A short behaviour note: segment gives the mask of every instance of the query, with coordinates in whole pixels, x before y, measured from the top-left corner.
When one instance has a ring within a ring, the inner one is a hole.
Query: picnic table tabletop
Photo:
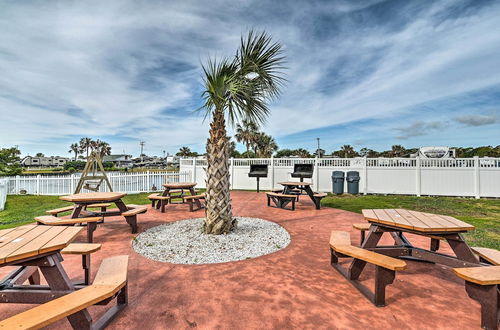
[[[127,193],[117,192],[94,192],[90,193],[81,193],[63,196],[60,197],[60,199],[65,201],[78,203],[79,202],[106,202],[115,201],[120,199],[127,195]]]
[[[197,184],[198,183],[194,183],[190,182],[192,183],[169,183],[163,184],[163,187],[170,189],[187,189],[195,187]]]
[[[310,182],[302,182],[296,181],[298,182],[291,181],[287,181],[289,182],[281,182],[278,184],[285,186],[310,186],[313,184]]]
[[[83,227],[49,226],[26,225],[14,228],[0,230],[0,265],[11,263],[15,261],[19,261],[47,253],[60,251],[71,243],[83,229]]]
[[[475,227],[462,221],[450,216],[429,213],[402,209],[363,209],[362,211],[363,215],[367,221],[385,226],[396,228],[407,229],[428,234],[435,232],[464,232],[474,230]]]

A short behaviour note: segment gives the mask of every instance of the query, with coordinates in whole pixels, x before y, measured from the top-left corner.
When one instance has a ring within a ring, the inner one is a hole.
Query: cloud
[[[438,121],[426,122],[421,121],[417,121],[406,127],[395,128],[395,130],[400,132],[400,135],[396,138],[404,140],[414,137],[426,135],[436,130],[444,128],[446,125],[442,122]]]
[[[494,115],[465,115],[454,118],[454,120],[466,126],[479,126],[490,125],[495,123],[498,122],[498,117]]]
[[[181,145],[194,145],[193,149],[202,151],[209,128],[201,116],[193,111],[201,105],[201,65],[209,56],[232,56],[241,34],[251,28],[264,29],[283,44],[287,58],[287,84],[280,99],[270,105],[272,115],[263,129],[285,142],[292,134],[296,148],[309,141],[306,132],[341,125],[355,132],[358,121],[378,123],[383,119],[392,128],[405,116],[426,125],[427,121],[418,111],[420,105],[435,102],[447,103],[475,91],[493,94],[491,103],[499,103],[500,76],[491,68],[500,66],[500,3],[493,1],[468,1],[442,0],[423,6],[420,1],[350,1],[272,2],[261,0],[245,1],[215,0],[208,7],[200,1],[95,1],[80,2],[12,2],[2,5],[0,16],[0,114],[2,125],[0,143],[6,146],[20,144],[23,152],[67,153],[66,143],[80,136],[109,137],[115,150],[138,154],[140,140],[147,141],[148,152],[160,154],[163,149],[173,153]],[[371,133],[366,128],[353,139],[340,144],[353,144],[354,140],[371,141]],[[395,132],[388,129],[386,135],[378,137],[390,144]],[[464,114],[465,104],[455,101],[454,108]],[[400,133],[409,140],[417,135]],[[445,116],[444,110],[435,110]]]

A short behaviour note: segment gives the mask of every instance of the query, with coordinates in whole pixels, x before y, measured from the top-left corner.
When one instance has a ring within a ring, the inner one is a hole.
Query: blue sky
[[[344,144],[383,150],[394,144],[416,147],[427,145],[471,146],[500,144],[500,7],[500,1],[460,0],[426,1],[417,0],[399,1],[236,1],[109,1],[0,1],[0,147],[19,145],[23,154],[41,152],[66,156],[69,144],[84,136],[102,139],[111,143],[114,152],[140,153],[139,141],[146,141],[146,153],[160,155],[163,150],[174,154],[184,144],[202,153],[209,125],[196,110],[201,104],[201,65],[210,56],[233,56],[241,34],[251,29],[265,30],[283,44],[287,61],[287,84],[280,99],[270,104],[271,115],[262,129],[275,137],[280,147],[315,149],[317,136],[321,138],[321,145],[328,153]]]

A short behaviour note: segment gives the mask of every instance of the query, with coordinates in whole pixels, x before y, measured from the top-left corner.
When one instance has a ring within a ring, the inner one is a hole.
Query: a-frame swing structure
[[[82,189],[98,192],[100,187],[103,182],[107,184],[109,191],[113,191],[109,180],[104,169],[101,158],[98,152],[93,151],[88,158],[79,181],[75,190],[75,194],[80,193]]]

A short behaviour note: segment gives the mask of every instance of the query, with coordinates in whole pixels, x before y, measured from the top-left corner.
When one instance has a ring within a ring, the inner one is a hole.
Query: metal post
[[[420,156],[417,156],[416,159],[416,194],[419,198],[421,195],[421,161]]]
[[[478,156],[474,156],[474,182],[475,186],[474,188],[475,194],[475,198],[478,199],[480,198],[480,167],[479,158]]]

